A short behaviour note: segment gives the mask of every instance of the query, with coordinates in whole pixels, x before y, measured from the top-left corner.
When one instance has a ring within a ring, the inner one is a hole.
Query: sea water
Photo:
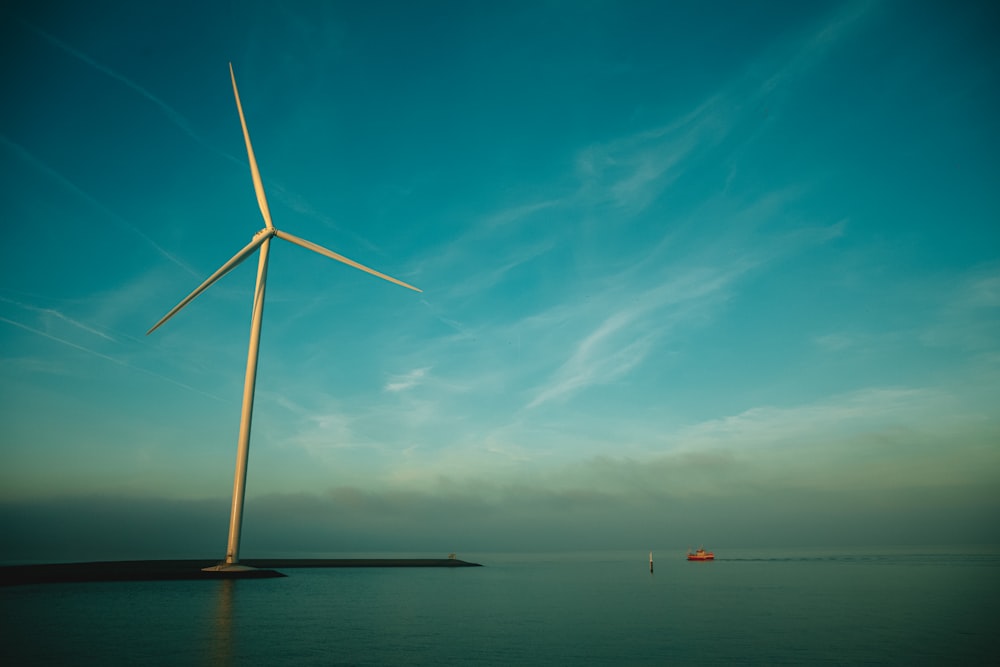
[[[883,549],[787,551],[717,550],[716,562],[686,562],[683,549],[655,553],[655,570],[650,573],[647,552],[531,554],[459,554],[485,567],[436,569],[289,569],[287,578],[263,580],[45,584],[0,588],[0,660],[2,664],[350,665],[483,664],[506,665],[574,664],[641,665],[688,664],[997,664],[1000,660],[1000,550]]]

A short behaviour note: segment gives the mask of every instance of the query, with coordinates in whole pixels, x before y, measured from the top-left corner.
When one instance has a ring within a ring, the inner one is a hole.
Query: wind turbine
[[[240,565],[238,556],[240,541],[254,395],[270,242],[274,236],[401,286],[419,292],[416,287],[363,265],[311,242],[274,228],[244,115],[231,62],[229,66],[236,104],[246,145],[254,188],[265,227],[256,233],[251,241],[155,324],[146,334],[152,333],[200,294],[259,249],[258,269],[252,311],[251,328],[244,387],[227,551],[224,561],[205,570],[223,571],[246,570],[253,569]]]

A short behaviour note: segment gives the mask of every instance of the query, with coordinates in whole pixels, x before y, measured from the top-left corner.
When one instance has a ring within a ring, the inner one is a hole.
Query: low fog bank
[[[842,494],[813,491],[789,491],[741,495],[674,498],[665,495],[600,493],[583,490],[553,492],[513,488],[487,500],[470,494],[376,493],[341,487],[323,495],[272,495],[246,499],[241,556],[246,557],[305,557],[324,553],[375,552],[420,553],[518,552],[571,550],[684,548],[704,544],[714,549],[731,548],[1000,544],[1000,502],[992,488],[942,488]],[[0,502],[0,563],[179,558],[221,558],[225,553],[230,499],[190,500],[118,496],[82,496]]]

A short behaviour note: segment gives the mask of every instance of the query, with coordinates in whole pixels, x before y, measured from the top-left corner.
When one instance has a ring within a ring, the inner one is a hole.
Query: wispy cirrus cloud
[[[986,266],[976,267],[956,276],[923,287],[920,297],[925,300],[928,292],[934,294],[939,303],[931,319],[920,323],[920,329],[916,336],[924,345],[941,348],[957,348],[978,353],[989,359],[1000,352],[1000,266],[994,263]]]
[[[488,289],[499,283],[510,270],[542,255],[554,245],[555,232],[547,225],[536,225],[528,243],[519,242],[525,228],[536,223],[540,215],[562,209],[565,203],[557,198],[510,206],[483,215],[472,221],[464,232],[436,249],[416,267],[414,273],[436,275],[463,275],[463,280],[449,284],[442,296],[446,298],[467,296],[471,291]],[[478,261],[470,266],[469,260],[473,255]]]
[[[879,354],[888,350],[897,351],[906,347],[921,348],[952,349],[974,354],[981,361],[993,360],[1000,349],[1000,266],[989,264],[959,271],[925,276],[920,279],[883,287],[897,303],[918,304],[906,318],[897,320],[888,327],[879,321],[855,323],[850,330],[835,330],[813,337],[813,343],[826,352]]]
[[[703,202],[684,218],[664,207],[650,208],[689,169],[703,167],[703,156],[723,147],[733,156],[760,139],[760,132],[752,127],[752,109],[765,97],[786,86],[821,62],[851,31],[868,11],[868,3],[848,7],[836,20],[794,44],[795,56],[772,67],[770,76],[760,77],[753,69],[694,107],[691,111],[663,125],[581,150],[576,159],[576,174],[580,185],[577,194],[563,203],[566,208],[579,209],[584,216],[594,205],[609,204],[626,216],[614,215],[612,228],[626,224],[630,217],[655,212],[669,220],[660,239],[632,257],[631,266],[616,274],[603,274],[604,289],[587,299],[586,310],[600,314],[597,320],[580,313],[575,344],[571,344],[563,362],[536,391],[526,407],[533,408],[558,399],[565,399],[593,385],[616,381],[641,363],[665,332],[694,312],[704,315],[707,306],[725,299],[741,278],[775,260],[842,236],[847,222],[793,225],[793,231],[777,234],[767,229],[788,216],[789,208],[802,193],[803,187],[788,183],[744,203],[730,198],[723,192]],[[708,219],[719,234],[699,240],[686,257],[668,255],[669,244],[680,229],[702,229]],[[598,267],[603,263],[599,253],[590,260]]]
[[[643,361],[658,340],[676,325],[689,319],[694,313],[711,307],[743,272],[752,268],[752,262],[735,263],[726,270],[691,265],[661,278],[661,283],[652,287],[635,289],[631,268],[626,271],[627,277],[610,281],[614,286],[580,306],[574,314],[562,314],[580,320],[582,334],[576,343],[571,346],[566,358],[544,384],[536,388],[534,396],[525,406],[530,409],[557,399],[565,399],[591,386],[612,382],[625,375]],[[605,315],[597,322],[588,326],[583,322],[591,321],[595,311]]]
[[[609,203],[629,214],[638,214],[649,206],[680,176],[687,161],[696,151],[705,150],[719,142],[725,136],[727,121],[720,116],[722,103],[718,97],[712,97],[684,116],[661,126],[603,143],[596,143],[582,149],[576,156],[576,176],[579,181],[579,188],[575,196],[575,204],[589,206],[602,203]]]
[[[834,15],[825,19],[821,28],[798,38],[783,52],[779,51],[752,64],[741,75],[704,100],[687,113],[662,125],[603,143],[596,143],[581,150],[576,158],[576,172],[581,185],[576,197],[588,203],[609,203],[626,213],[637,214],[645,210],[683,174],[699,156],[707,154],[727,142],[727,151],[731,160],[745,152],[749,145],[758,142],[766,128],[759,111],[766,103],[768,115],[773,123],[789,87],[827,59],[832,51],[852,35],[873,12],[874,3],[863,1],[845,5]],[[724,179],[727,188],[739,166],[731,162],[729,175]]]
[[[803,447],[807,441],[813,447],[822,447],[831,440],[841,439],[846,434],[884,427],[888,424],[905,428],[909,424],[923,428],[927,419],[923,416],[938,411],[944,404],[955,404],[955,398],[936,389],[903,387],[871,387],[810,403],[790,406],[759,406],[728,416],[699,423],[682,429],[670,437],[676,451],[702,451],[706,449],[751,449],[761,447]],[[818,431],[827,435],[819,441],[815,436]],[[933,405],[937,410],[928,410]]]
[[[502,283],[512,271],[552,250],[555,244],[554,240],[542,240],[542,241],[517,247],[515,252],[509,253],[505,261],[483,268],[478,272],[468,276],[453,287],[449,296],[453,298],[460,298],[475,294],[482,294]]]
[[[392,376],[384,386],[384,391],[395,393],[407,391],[423,383],[427,374],[430,370],[430,366],[411,370],[407,374]]]
[[[683,175],[725,144],[725,153],[734,159],[746,151],[749,145],[759,141],[763,129],[755,112],[767,98],[777,114],[778,94],[828,57],[831,50],[851,34],[870,12],[870,2],[849,5],[813,33],[799,38],[791,47],[792,57],[783,52],[764,59],[680,116],[659,125],[617,138],[584,146],[577,153],[568,194],[556,199],[510,205],[471,226],[469,231],[434,254],[435,266],[455,266],[480,243],[495,243],[514,227],[526,224],[549,211],[563,221],[592,220],[595,225],[621,227],[631,218],[647,212]],[[550,224],[533,229],[535,245],[517,248],[517,254],[498,257],[492,265],[476,267],[478,275],[456,287],[461,295],[472,293],[471,284],[480,287],[500,284],[510,270],[569,240],[565,235],[584,231],[572,224],[555,230]],[[740,166],[731,162],[729,175],[721,180],[730,181]]]
[[[793,489],[805,484],[828,489],[838,484],[876,489],[885,486],[899,468],[909,470],[898,478],[912,484],[946,485],[970,476],[985,481],[1000,479],[1000,458],[989,444],[1000,426],[977,409],[963,406],[957,396],[936,387],[869,387],[807,403],[757,407],[673,429],[654,429],[643,434],[628,456],[593,455],[572,459],[552,454],[552,435],[535,420],[516,420],[484,436],[478,447],[451,447],[411,462],[391,474],[392,481],[415,488],[432,488],[444,476],[471,487],[506,486],[517,481],[528,486],[555,489],[585,488],[614,495],[669,488],[675,495],[727,493],[766,483]],[[589,453],[582,442],[572,444]]]
[[[761,490],[814,488],[823,493],[843,489],[864,490],[879,494],[893,488],[958,488],[971,483],[988,485],[1000,479],[1000,457],[990,443],[995,440],[998,422],[961,405],[959,397],[933,387],[870,387],[806,403],[757,407],[673,429],[660,427],[646,430],[627,453],[607,454],[606,445],[592,450],[584,441],[562,432],[567,442],[555,443],[556,431],[526,414],[491,432],[476,434],[475,443],[449,443],[442,447],[411,447],[405,462],[394,458],[381,472],[378,482],[388,488],[440,494],[446,489],[467,489],[480,499],[515,489],[543,489],[559,493],[589,492],[620,498],[761,496]],[[632,437],[624,431],[617,433],[622,441]],[[576,456],[567,456],[565,449],[576,450]]]

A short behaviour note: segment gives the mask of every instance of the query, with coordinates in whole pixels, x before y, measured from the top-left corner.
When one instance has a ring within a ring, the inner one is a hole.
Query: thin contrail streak
[[[0,321],[77,350],[97,357],[115,364],[171,383],[175,385],[221,402],[227,402],[218,397],[165,376],[130,364],[115,358],[58,337],[16,321],[0,316]]]
[[[118,342],[113,337],[86,325],[65,315],[57,310],[49,308],[43,308],[21,303],[5,297],[0,296],[0,301],[6,302],[24,309],[45,315],[50,315],[87,332],[105,339],[111,342]]]
[[[136,227],[117,214],[111,211],[100,202],[23,147],[0,133],[0,143],[8,147],[20,157],[73,193],[85,200],[107,216],[120,227],[138,236],[165,258],[174,263],[196,278],[202,274],[195,270],[165,249]]]

